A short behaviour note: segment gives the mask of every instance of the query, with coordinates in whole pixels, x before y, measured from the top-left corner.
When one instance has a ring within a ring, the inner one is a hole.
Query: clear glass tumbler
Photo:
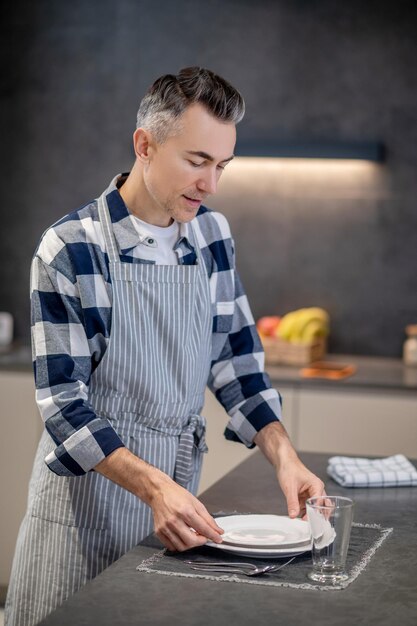
[[[312,536],[312,552],[313,570],[307,575],[310,579],[317,582],[334,584],[345,580],[349,577],[345,570],[346,560],[350,537],[353,515],[354,501],[348,498],[337,496],[323,496],[308,499],[306,504],[307,508],[307,514]]]

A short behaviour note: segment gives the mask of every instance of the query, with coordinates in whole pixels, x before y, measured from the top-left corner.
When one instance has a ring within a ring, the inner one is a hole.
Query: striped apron
[[[194,494],[198,488],[203,453],[207,450],[204,437],[205,421],[201,414],[210,363],[212,321],[208,275],[191,226],[189,235],[197,254],[197,265],[165,265],[121,263],[104,193],[99,200],[99,214],[108,254],[113,294],[111,334],[106,352],[90,379],[89,400],[98,416],[108,419],[129,450],[152,465],[156,466]],[[53,474],[44,463],[45,456],[56,447],[45,430],[37,452],[29,488],[28,509],[19,533],[6,606],[6,626],[32,626],[122,555],[137,544],[153,530],[152,511],[141,500],[94,471],[79,477],[64,477]]]

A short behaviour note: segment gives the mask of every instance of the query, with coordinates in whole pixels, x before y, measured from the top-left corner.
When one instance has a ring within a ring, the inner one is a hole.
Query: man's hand
[[[254,440],[266,457],[276,469],[278,481],[287,501],[288,514],[292,518],[301,515],[305,520],[306,514],[306,500],[310,497],[325,495],[324,484],[320,479],[307,469],[298,457],[292,445],[284,428],[280,422],[272,422],[258,432]]]
[[[223,530],[219,527],[201,502],[185,489],[177,484],[166,475],[161,472],[160,481],[151,498],[149,503],[152,508],[156,534],[160,540],[169,550],[182,551],[205,544],[208,539],[216,543],[221,543],[221,534]]]
[[[118,448],[96,466],[95,470],[122,487],[133,493],[151,507],[153,512],[155,532],[158,537],[167,548],[173,551],[182,551],[205,544],[208,539],[216,543],[221,543],[221,536],[223,532],[201,502],[185,489],[177,484],[165,473],[139,458],[125,448]]]
[[[297,456],[294,460],[285,462],[277,470],[277,477],[282,490],[286,498],[287,502],[288,514],[292,519],[300,515],[304,519],[306,519],[306,500],[311,497],[324,495],[324,485],[322,481],[305,467]]]

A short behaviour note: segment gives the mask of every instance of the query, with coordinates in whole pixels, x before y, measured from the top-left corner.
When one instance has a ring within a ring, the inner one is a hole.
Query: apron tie
[[[176,459],[175,474],[175,481],[182,486],[186,487],[192,479],[194,474],[193,451],[194,445],[200,453],[206,453],[208,449],[205,438],[206,421],[203,416],[196,414],[191,414],[188,421],[184,426],[179,438],[179,445]]]

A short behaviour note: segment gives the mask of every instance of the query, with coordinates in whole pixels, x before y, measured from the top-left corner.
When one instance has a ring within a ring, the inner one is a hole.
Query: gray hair
[[[137,128],[142,127],[151,132],[158,143],[162,143],[170,136],[179,132],[181,128],[181,116],[189,105],[200,102],[215,117],[221,121],[238,124],[244,116],[245,104],[242,96],[233,86],[224,79],[207,69],[196,67],[182,68],[177,75],[167,74],[157,79],[147,91],[140,104],[137,115]]]

